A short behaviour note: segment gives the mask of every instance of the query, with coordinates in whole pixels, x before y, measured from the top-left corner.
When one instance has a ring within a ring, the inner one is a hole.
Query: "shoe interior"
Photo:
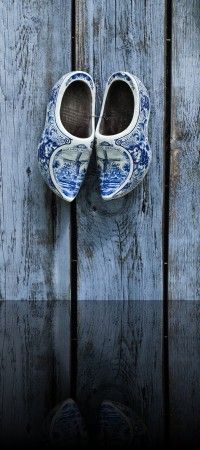
[[[92,132],[92,97],[91,92],[89,86],[85,82],[77,80],[71,83],[64,93],[61,104],[60,113],[60,118],[63,125],[68,132],[73,135],[79,138],[87,138],[91,136]]]
[[[127,83],[123,81],[117,80],[112,83],[108,91],[103,113],[102,116],[99,129],[99,132],[104,135],[112,135],[120,133],[126,129],[130,124],[132,120],[134,112],[134,97],[133,93],[131,89]]]

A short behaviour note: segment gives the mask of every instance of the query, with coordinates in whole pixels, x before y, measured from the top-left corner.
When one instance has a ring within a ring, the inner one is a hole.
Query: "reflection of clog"
[[[84,420],[77,405],[75,401],[71,399],[67,399],[67,400],[58,405],[55,409],[51,411],[46,419],[44,426],[45,440],[56,448],[85,448],[87,444],[88,440],[87,433]]]
[[[103,101],[102,108],[96,130],[97,163],[100,176],[100,189],[101,195],[104,200],[108,200],[124,196],[131,191],[142,181],[148,170],[151,160],[151,151],[148,140],[148,124],[150,109],[150,100],[146,89],[138,78],[126,72],[115,72],[109,79],[106,88]]]
[[[95,114],[95,87],[91,76],[84,72],[79,71],[66,74],[59,80],[53,88],[47,110],[45,126],[39,146],[38,151],[38,157],[39,167],[42,175],[48,185],[54,192],[65,200],[70,202],[75,198],[79,191],[86,174],[93,146],[95,126],[94,120]]]
[[[149,447],[150,441],[147,428],[143,422],[135,413],[132,409],[126,406],[116,402],[108,400],[102,402],[100,409],[100,415],[99,417],[100,421],[99,425],[100,427],[99,442],[102,448],[134,448],[141,449]]]

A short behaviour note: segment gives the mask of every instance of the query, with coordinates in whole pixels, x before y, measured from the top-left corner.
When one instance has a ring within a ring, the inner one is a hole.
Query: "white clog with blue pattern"
[[[109,79],[106,88],[99,120],[97,125],[96,134],[97,165],[99,170],[100,178],[100,189],[101,195],[104,200],[109,200],[124,196],[131,191],[142,181],[148,170],[151,160],[151,151],[148,140],[148,123],[150,111],[150,102],[147,90],[138,78],[126,72],[115,72]]]
[[[83,182],[88,166],[93,146],[95,129],[95,86],[93,80],[89,74],[81,71],[67,73],[57,82],[53,88],[47,109],[45,126],[38,149],[38,160],[40,171],[47,184],[54,192],[65,200],[71,202],[77,195]]]

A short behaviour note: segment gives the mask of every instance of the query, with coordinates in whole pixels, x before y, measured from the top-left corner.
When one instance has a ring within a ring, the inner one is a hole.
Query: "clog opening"
[[[88,85],[82,81],[78,80],[74,81],[69,85],[64,94],[61,102],[60,115],[61,122],[64,127],[70,134],[79,138],[89,138],[92,133],[92,98],[91,91]]]
[[[123,132],[130,124],[133,118],[134,112],[134,96],[132,91],[129,85],[125,82],[120,80],[115,80],[111,85],[108,91],[103,112],[99,128],[99,132],[104,135],[114,135]]]

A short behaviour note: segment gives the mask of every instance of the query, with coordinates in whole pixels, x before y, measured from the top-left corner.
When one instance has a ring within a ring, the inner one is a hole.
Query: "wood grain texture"
[[[171,161],[170,190],[169,249],[169,296],[171,300],[200,300],[200,230],[199,226],[200,208],[200,198],[199,194],[200,188],[200,131],[199,110],[200,98],[199,67],[200,59],[199,55],[200,41],[200,8],[198,0],[184,0],[180,2],[173,2],[172,19],[172,107],[171,130]]]
[[[69,299],[70,293],[69,207],[54,196],[42,181],[37,164],[37,148],[44,125],[46,105],[50,91],[55,81],[64,73],[70,70],[71,58],[71,0],[32,1],[16,0],[7,0],[0,3],[0,144],[0,234],[1,238],[0,261],[0,298],[4,300],[23,300],[32,299],[43,300],[56,299],[60,300]]]
[[[28,446],[39,443],[43,438],[43,422],[50,409],[69,395],[69,346],[70,302],[22,301],[0,301],[0,441],[8,448],[17,448],[20,443],[25,447],[25,442]]]
[[[132,193],[124,198],[109,202],[101,201],[98,191],[96,168],[93,162],[85,187],[80,194],[77,201],[78,293],[78,300],[162,300],[162,215],[163,193],[163,132],[164,102],[164,52],[165,48],[164,35],[165,6],[163,1],[146,2],[137,0],[131,1],[126,0],[122,2],[118,0],[84,1],[76,0],[76,68],[87,70],[93,75],[97,86],[97,113],[99,112],[104,88],[109,75],[116,70],[127,70],[137,75],[142,80],[149,90],[152,105],[150,123],[150,141],[153,152],[153,162],[149,173],[142,184]]]
[[[162,376],[162,363],[161,359],[162,347],[162,329],[160,321],[162,314],[162,303],[155,301],[144,302],[132,301],[128,302],[118,301],[89,301],[80,301],[78,306],[79,316],[78,339],[78,391],[77,395],[79,403],[91,428],[95,434],[98,424],[98,410],[101,402],[106,399],[118,401],[129,406],[141,417],[148,427],[152,444],[156,445],[162,442],[163,436],[163,399]]]
[[[37,164],[37,147],[44,125],[47,100],[54,82],[65,72],[71,69],[71,1],[6,0],[0,3],[0,232],[1,240],[0,259],[0,310],[0,439],[10,448],[9,444],[27,443],[28,447],[42,438],[42,429],[44,417],[55,404],[69,395],[69,369],[70,327],[69,305],[70,289],[69,207],[54,196],[42,181]],[[66,300],[59,303],[55,300]]]
[[[199,332],[200,296],[200,244],[199,220],[200,210],[200,200],[199,196],[200,180],[200,167],[199,163],[200,135],[199,109],[200,99],[199,67],[200,27],[200,6],[198,0],[184,0],[180,2],[173,1],[172,18],[172,89],[171,148],[169,239],[169,300],[169,362],[169,375],[170,383],[169,387],[171,420],[170,422],[171,440],[174,445],[199,447],[200,443],[200,386],[199,382],[200,374],[200,336]]]
[[[200,442],[200,372],[200,331],[199,327],[200,315],[200,302],[194,301],[185,301],[182,300],[170,302],[169,312],[170,328],[169,352],[170,400],[170,430],[171,444],[173,444],[173,448],[185,448],[189,446],[193,448],[199,448]]]
[[[115,0],[88,1],[76,0],[76,68],[86,70],[93,74],[97,87],[97,112],[99,112],[104,88],[109,75],[116,70],[126,70],[136,74],[149,89],[152,106],[150,125],[150,140],[153,152],[153,162],[149,173],[142,184],[131,194],[122,199],[105,203],[99,197],[95,161],[91,163],[89,174],[85,184],[77,200],[78,296],[78,359],[77,398],[91,423],[101,401],[105,398],[121,401],[130,405],[147,423],[154,443],[161,439],[163,432],[162,343],[162,217],[163,191],[163,136],[164,96],[165,6],[164,1],[123,1]]]

